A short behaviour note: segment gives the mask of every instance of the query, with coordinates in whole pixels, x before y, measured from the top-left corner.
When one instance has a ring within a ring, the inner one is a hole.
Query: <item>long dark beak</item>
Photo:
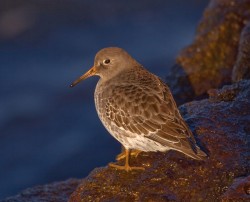
[[[79,78],[73,82],[70,86],[71,87],[73,87],[83,80],[85,80],[85,79],[94,75],[95,75],[96,71],[96,67],[94,66],[92,67],[84,74]]]

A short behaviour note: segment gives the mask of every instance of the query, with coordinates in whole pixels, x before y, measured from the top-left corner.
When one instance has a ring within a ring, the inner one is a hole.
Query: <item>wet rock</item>
[[[231,78],[232,70],[236,60],[241,32],[242,30],[250,19],[250,0],[212,0],[204,12],[203,17],[197,29],[196,35],[193,43],[181,51],[176,60],[176,64],[170,71],[166,78],[166,80],[173,92],[178,104],[181,104],[203,95],[211,88],[218,88],[226,84],[231,83]],[[246,60],[247,55],[241,55],[239,60]],[[245,67],[241,67],[241,69],[245,69]],[[241,66],[245,64],[240,64]]]
[[[1,202],[41,202],[39,201],[46,202],[67,202],[70,195],[76,188],[80,182],[80,180],[76,179],[68,179],[67,181],[61,182],[57,182],[46,185],[37,186],[32,188],[27,189],[15,196],[7,198],[8,199],[1,200]]]
[[[250,22],[248,22],[248,23],[245,27],[242,32],[240,41],[239,50],[236,63],[235,64],[233,69],[232,80],[235,82],[239,81],[243,79],[250,79]]]
[[[202,149],[208,152],[210,157],[203,161],[198,161],[191,159],[180,153],[173,151],[166,153],[141,153],[137,158],[131,157],[131,165],[146,167],[145,171],[138,171],[126,172],[107,167],[95,169],[88,177],[83,180],[76,190],[71,196],[69,201],[73,202],[78,201],[217,201],[224,195],[230,199],[230,195],[226,194],[232,187],[237,178],[243,176],[248,176],[250,173],[250,129],[249,125],[250,119],[250,80],[245,80],[236,84],[224,87],[216,92],[211,98],[188,103],[180,107],[181,111],[187,122],[192,129]],[[247,194],[245,193],[234,195],[233,198],[239,200]],[[124,164],[123,159],[117,164]]]

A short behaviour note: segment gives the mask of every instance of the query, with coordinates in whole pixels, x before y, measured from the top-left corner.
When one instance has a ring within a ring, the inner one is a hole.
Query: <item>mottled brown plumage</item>
[[[201,160],[207,155],[198,148],[191,132],[187,125],[181,116],[169,89],[158,77],[152,74],[145,69],[125,51],[120,48],[113,47],[100,50],[96,55],[94,65],[90,70],[71,85],[74,86],[82,80],[96,74],[101,77],[96,87],[95,94],[95,102],[97,111],[100,119],[107,130],[114,137],[125,147],[126,153],[126,166],[110,165],[117,168],[129,170],[134,169],[144,169],[141,167],[130,167],[128,162],[129,150],[134,149],[142,151],[159,151],[164,152],[170,150],[175,150],[183,153],[195,159]]]

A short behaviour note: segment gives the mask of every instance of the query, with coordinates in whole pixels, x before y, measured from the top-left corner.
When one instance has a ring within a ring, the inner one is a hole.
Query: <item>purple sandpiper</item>
[[[207,156],[197,145],[192,133],[182,117],[179,111],[171,93],[167,85],[158,77],[148,71],[124,50],[117,47],[109,47],[101,50],[95,55],[94,66],[78,79],[70,85],[72,87],[88,77],[96,75],[100,77],[96,87],[94,96],[96,109],[99,117],[108,132],[124,146],[125,152],[119,157],[125,157],[125,165],[108,164],[112,167],[129,171],[135,169],[144,170],[144,167],[133,167],[129,165],[129,158],[131,150],[148,152],[153,151],[165,152],[169,150],[175,150],[181,152],[194,159],[202,160]]]

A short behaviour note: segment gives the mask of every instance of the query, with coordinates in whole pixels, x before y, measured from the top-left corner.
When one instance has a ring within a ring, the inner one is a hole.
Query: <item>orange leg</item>
[[[121,153],[116,156],[116,160],[118,161],[126,157],[126,154],[125,149],[121,152],[123,153]],[[130,152],[130,156],[132,156],[136,157],[143,151],[137,150],[133,150],[131,151]]]
[[[126,157],[125,161],[125,165],[123,166],[117,165],[110,163],[109,166],[112,167],[116,168],[117,169],[129,171],[134,170],[145,170],[145,168],[143,167],[133,167],[129,166],[129,159],[130,153],[129,149],[125,149],[125,157]]]

